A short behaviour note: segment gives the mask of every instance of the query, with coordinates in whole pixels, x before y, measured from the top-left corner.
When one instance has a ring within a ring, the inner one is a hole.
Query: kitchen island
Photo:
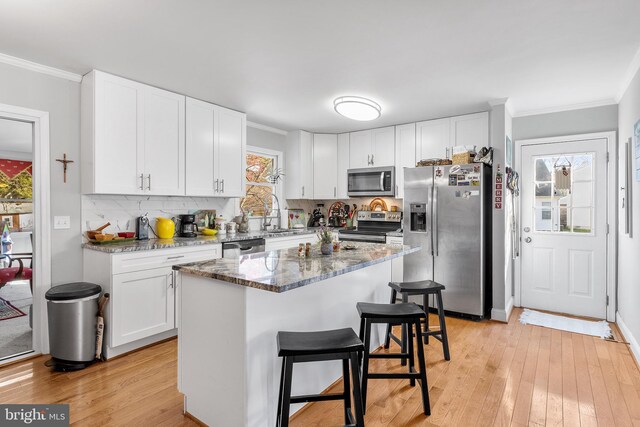
[[[225,258],[176,266],[178,293],[178,388],[185,396],[185,412],[205,423],[214,426],[271,426],[275,424],[281,361],[277,356],[276,331],[311,331],[351,327],[358,332],[359,318],[355,306],[358,301],[387,303],[389,298],[388,283],[391,279],[391,260],[419,250],[408,246],[358,243],[356,249],[349,251],[344,249],[329,256],[320,255],[318,247],[313,247],[311,257],[299,259],[297,248],[259,253],[233,258]],[[314,394],[326,389],[342,375],[340,362],[321,362],[295,365],[292,387],[293,394]],[[379,327],[372,335],[372,349],[382,343],[384,328]],[[303,405],[292,405],[292,414]]]

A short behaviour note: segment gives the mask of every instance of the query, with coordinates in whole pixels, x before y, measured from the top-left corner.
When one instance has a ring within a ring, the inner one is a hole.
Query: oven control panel
[[[393,222],[400,222],[402,219],[402,212],[380,211],[357,211],[357,221],[370,221]]]

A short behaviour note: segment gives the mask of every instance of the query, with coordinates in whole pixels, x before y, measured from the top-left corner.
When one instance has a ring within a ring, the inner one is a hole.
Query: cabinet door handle
[[[446,157],[448,160],[449,156],[449,148],[446,148]]]
[[[144,174],[141,173],[140,176],[141,183],[140,186],[140,190],[144,190]]]
[[[148,174],[148,186],[147,188],[150,192],[151,190],[151,174]]]
[[[169,284],[171,288],[174,288],[174,275],[172,271],[170,274],[169,272]]]
[[[304,185],[303,187],[302,185],[302,197],[304,197],[305,189]]]
[[[338,188],[334,187],[334,199],[337,195],[337,189]]]
[[[221,192],[224,193],[224,184],[225,180],[223,178],[221,181]]]
[[[184,255],[177,255],[179,256],[175,256],[167,257],[167,260],[173,260],[177,259],[184,258]]]
[[[371,164],[373,167],[374,163],[374,156],[375,155],[371,154]]]
[[[216,179],[214,182],[214,190],[216,193],[219,192],[219,179]]]

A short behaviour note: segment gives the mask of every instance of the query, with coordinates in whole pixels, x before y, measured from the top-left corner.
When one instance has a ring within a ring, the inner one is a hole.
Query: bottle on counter
[[[310,257],[311,253],[311,243],[306,243],[305,250],[305,255],[306,257]]]
[[[298,257],[302,258],[305,257],[305,247],[304,243],[300,243],[298,247]]]

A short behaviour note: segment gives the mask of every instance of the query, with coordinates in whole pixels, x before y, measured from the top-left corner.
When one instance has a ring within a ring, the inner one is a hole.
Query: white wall
[[[247,145],[251,146],[255,146],[272,150],[285,152],[286,136],[281,134],[260,129],[255,128],[248,126],[247,129]]]
[[[636,359],[640,359],[640,349],[637,342],[640,338],[640,287],[638,283],[640,279],[640,233],[636,230],[640,230],[640,182],[635,181],[635,176],[632,176],[632,203],[633,225],[631,229],[635,230],[632,237],[624,234],[624,221],[620,221],[619,226],[622,230],[618,237],[618,313],[623,322],[618,321],[627,340],[631,342]],[[619,142],[621,145],[633,136],[633,126],[640,118],[640,71],[635,76],[620,102],[618,110],[619,118],[618,122]],[[633,148],[632,153],[633,157],[640,155]],[[637,167],[634,160],[632,168]],[[631,141],[633,146],[636,141]],[[618,166],[623,169],[623,164]]]
[[[609,105],[605,106],[535,115],[519,117],[513,118],[513,136],[515,140],[562,136],[601,132],[615,130],[618,126],[618,105]]]
[[[51,182],[50,193],[52,217],[58,215],[66,215],[71,217],[71,230],[51,230],[52,268],[52,285],[82,280],[82,251],[79,243],[80,227],[80,184],[79,179],[80,135],[80,84],[66,80],[0,63],[0,103],[12,105],[49,112],[50,116],[50,153]],[[76,162],[68,166],[67,183],[63,183],[62,166],[54,160],[64,155]]]
[[[514,263],[512,259],[510,226],[511,228],[510,213],[513,208],[509,194],[503,183],[503,209],[499,210],[494,208],[492,203],[493,220],[492,224],[493,248],[492,254],[493,306],[491,313],[492,319],[507,322],[513,306],[513,279]],[[493,191],[498,165],[503,176],[505,172],[506,144],[506,136],[512,139],[512,118],[505,103],[501,103],[492,106],[490,117],[490,143],[494,150],[492,193],[492,202],[494,195]]]

